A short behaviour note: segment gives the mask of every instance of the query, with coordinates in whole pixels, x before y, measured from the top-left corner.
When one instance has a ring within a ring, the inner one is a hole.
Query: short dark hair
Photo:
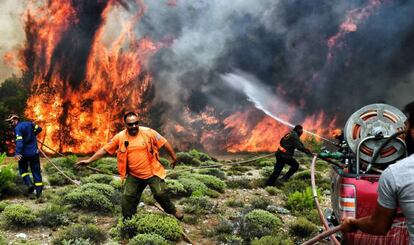
[[[126,121],[126,119],[131,116],[135,116],[138,117],[138,114],[132,111],[128,111],[124,114],[123,119],[125,123]]]
[[[304,130],[302,129],[304,128],[300,125],[296,125],[293,130],[297,132],[298,131]]]
[[[412,128],[413,126],[414,128],[414,101],[410,103],[405,106],[403,110],[405,114],[406,114],[408,118],[407,120]]]

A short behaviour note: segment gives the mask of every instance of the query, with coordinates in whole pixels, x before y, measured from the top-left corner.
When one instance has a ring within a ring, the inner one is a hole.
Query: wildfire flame
[[[120,129],[119,116],[125,108],[133,109],[143,116],[148,111],[152,86],[152,77],[145,70],[149,57],[162,47],[162,43],[156,43],[147,37],[138,37],[132,29],[147,10],[142,1],[136,1],[138,12],[126,20],[119,17],[124,7],[113,1],[88,1],[75,5],[70,1],[60,1],[51,1],[49,5],[37,7],[31,6],[26,14],[26,34],[28,41],[23,54],[26,59],[26,72],[33,72],[32,89],[32,95],[28,100],[26,114],[28,118],[32,118],[39,122],[44,128],[43,139],[44,143],[62,152],[90,153],[96,150],[113,135],[115,130]],[[121,20],[121,31],[114,35],[114,30],[106,22],[113,14]],[[82,30],[84,22],[83,18],[94,18],[95,26],[90,25],[91,30]],[[87,11],[96,11],[96,17],[85,17]],[[83,31],[93,32],[83,36]],[[64,48],[68,54],[61,53]],[[69,38],[70,45],[65,38]],[[75,60],[82,60],[79,64]]]
[[[346,16],[345,21],[341,23],[339,32],[333,36],[329,38],[327,42],[329,50],[328,52],[327,59],[328,63],[331,63],[333,56],[333,50],[336,48],[342,48],[344,44],[343,45],[343,40],[348,33],[357,31],[359,25],[363,23],[367,19],[380,7],[380,5],[384,3],[384,0],[369,0],[367,5],[363,7],[354,9],[348,12]]]

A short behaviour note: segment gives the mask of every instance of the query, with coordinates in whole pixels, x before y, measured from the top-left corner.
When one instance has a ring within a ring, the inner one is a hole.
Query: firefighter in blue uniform
[[[297,149],[309,155],[313,153],[310,150],[306,148],[300,140],[300,137],[303,133],[303,127],[300,125],[296,125],[293,130],[286,134],[280,141],[280,145],[275,155],[276,157],[276,163],[273,172],[265,184],[268,186],[274,185],[286,163],[291,167],[282,179],[282,183],[286,181],[299,169],[299,164],[293,157],[295,149]]]
[[[36,189],[36,198],[40,198],[42,194],[43,184],[42,180],[39,156],[39,150],[37,144],[37,140],[36,136],[42,131],[41,127],[32,122],[26,121],[20,121],[20,117],[14,114],[5,120],[14,128],[16,139],[15,158],[18,162],[19,170],[24,182],[27,187],[27,194],[31,196]],[[34,184],[29,175],[28,169],[29,165],[32,173]]]

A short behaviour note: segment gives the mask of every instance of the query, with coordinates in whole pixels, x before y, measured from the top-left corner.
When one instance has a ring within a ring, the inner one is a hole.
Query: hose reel
[[[357,156],[357,167],[359,170],[359,162],[370,163],[375,153],[392,135],[405,130],[405,126],[406,116],[398,109],[390,105],[377,103],[365,106],[351,115],[346,124],[344,130],[345,139],[349,147]],[[400,136],[390,140],[386,145],[379,153],[374,165],[377,167],[385,167],[399,159],[405,156],[406,148],[404,141]],[[367,168],[365,172],[369,171],[371,164]]]

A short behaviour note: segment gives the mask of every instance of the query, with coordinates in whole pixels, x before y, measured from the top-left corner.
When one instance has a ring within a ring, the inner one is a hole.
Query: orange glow
[[[26,14],[26,32],[32,34],[32,38],[36,39],[34,47],[26,47],[25,51],[29,50],[34,52],[32,94],[28,101],[25,113],[27,117],[36,120],[44,129],[41,137],[45,144],[61,152],[91,153],[97,150],[122,126],[119,115],[127,107],[136,111],[141,115],[147,113],[149,109],[148,101],[143,102],[145,95],[152,87],[152,76],[145,71],[149,58],[163,46],[154,42],[149,37],[138,37],[134,30],[136,24],[146,11],[146,7],[142,1],[135,1],[140,10],[128,19],[124,18],[117,19],[122,27],[114,40],[107,41],[106,34],[114,31],[106,23],[108,16],[113,13],[123,11],[122,7],[111,1],[107,4],[101,15],[103,21],[93,38],[85,69],[85,80],[76,90],[69,84],[72,82],[62,77],[61,70],[65,68],[52,59],[53,54],[63,34],[72,25],[78,22],[77,14],[68,0],[52,1],[44,6],[31,6]],[[45,80],[46,76],[51,79]],[[26,70],[30,69],[27,65]]]

